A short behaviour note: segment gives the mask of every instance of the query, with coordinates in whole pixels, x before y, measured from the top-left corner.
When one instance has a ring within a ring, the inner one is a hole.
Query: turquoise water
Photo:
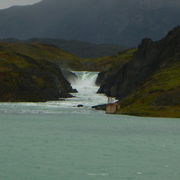
[[[79,93],[74,98],[61,101],[42,103],[0,103],[0,180],[180,180],[180,119],[149,118],[125,116],[107,115],[104,112],[92,110],[90,106],[98,104],[104,103],[108,100],[105,96],[96,94],[98,88],[93,84],[98,74],[84,72],[86,73],[79,73],[79,81],[72,83],[74,88],[78,89]],[[84,108],[77,108],[77,104],[83,104]]]
[[[78,113],[44,114],[0,114],[0,179],[3,180],[102,180],[180,180],[180,119],[166,119],[146,118],[123,116],[112,116],[94,112],[91,115]]]

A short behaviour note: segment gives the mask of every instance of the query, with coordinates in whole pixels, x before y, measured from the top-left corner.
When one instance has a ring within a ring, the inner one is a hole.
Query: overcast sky
[[[15,5],[21,5],[32,4],[40,1],[42,0],[0,0],[0,9],[8,8],[9,7]]]
[[[16,5],[26,5],[36,3],[41,1],[43,0],[0,0],[0,9],[2,9],[10,7]],[[168,5],[180,6],[180,0],[129,0],[128,2],[139,2],[144,3],[148,5],[149,4],[151,6],[158,6],[158,4],[162,5],[164,4],[170,6]],[[73,0],[77,3],[75,4],[81,4],[78,2],[84,1],[82,0]],[[58,0],[63,3],[68,2],[68,0]],[[116,1],[122,1],[119,3],[123,2],[122,3],[126,1],[127,0],[118,0]],[[92,0],[88,0],[90,1]],[[110,1],[112,0],[108,0]],[[117,0],[113,0],[115,1]],[[128,3],[130,4],[132,3]]]

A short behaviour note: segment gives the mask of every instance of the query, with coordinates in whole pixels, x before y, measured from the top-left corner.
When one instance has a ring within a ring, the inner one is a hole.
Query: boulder
[[[76,106],[78,107],[84,107],[84,105],[80,104],[78,105]]]

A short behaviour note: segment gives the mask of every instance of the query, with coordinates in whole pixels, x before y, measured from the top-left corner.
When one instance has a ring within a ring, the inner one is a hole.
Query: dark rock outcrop
[[[10,58],[5,64],[3,60],[0,60],[0,66],[1,64],[0,73],[0,82],[1,86],[0,91],[0,101],[4,101],[15,102],[17,101],[22,102],[40,102],[54,100],[58,100],[62,98],[72,97],[71,92],[74,92],[70,84],[64,77],[58,65],[52,63],[44,60],[38,60],[38,61],[26,56],[18,54],[9,54]],[[15,59],[19,59],[16,64]]]
[[[76,106],[80,108],[83,107],[85,106],[81,104],[80,104]]]
[[[100,74],[97,80],[97,84],[101,85],[98,93],[103,93],[109,96],[120,98],[126,97],[128,95],[133,92],[143,84],[153,74],[159,69],[167,66],[172,63],[180,60],[180,26],[170,31],[166,37],[159,41],[155,42],[150,39],[144,39],[138,48],[138,50],[135,54],[133,60],[127,63],[120,67],[116,67],[110,71],[101,73]]]
[[[99,85],[103,84],[103,81],[106,77],[107,76],[107,72],[105,71],[103,72],[101,72],[99,73],[95,83],[96,83],[97,86],[101,86]]]

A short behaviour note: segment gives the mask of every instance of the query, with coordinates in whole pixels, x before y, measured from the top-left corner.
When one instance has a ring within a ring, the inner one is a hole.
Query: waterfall
[[[71,82],[72,86],[77,89],[79,93],[91,94],[95,94],[97,92],[98,88],[95,83],[96,79],[97,79],[98,73],[96,72],[75,72],[77,76],[77,79],[76,80]]]
[[[97,78],[98,74],[97,72],[73,72],[77,75],[77,79],[72,81],[71,82],[72,87],[76,89],[77,89],[78,93],[73,95],[75,95],[75,98],[73,98],[67,101],[71,101],[74,104],[79,105],[77,104],[81,104],[85,106],[90,107],[94,105],[102,104],[107,102],[107,97],[101,94],[97,94],[98,88],[100,87],[96,86],[95,82]]]

